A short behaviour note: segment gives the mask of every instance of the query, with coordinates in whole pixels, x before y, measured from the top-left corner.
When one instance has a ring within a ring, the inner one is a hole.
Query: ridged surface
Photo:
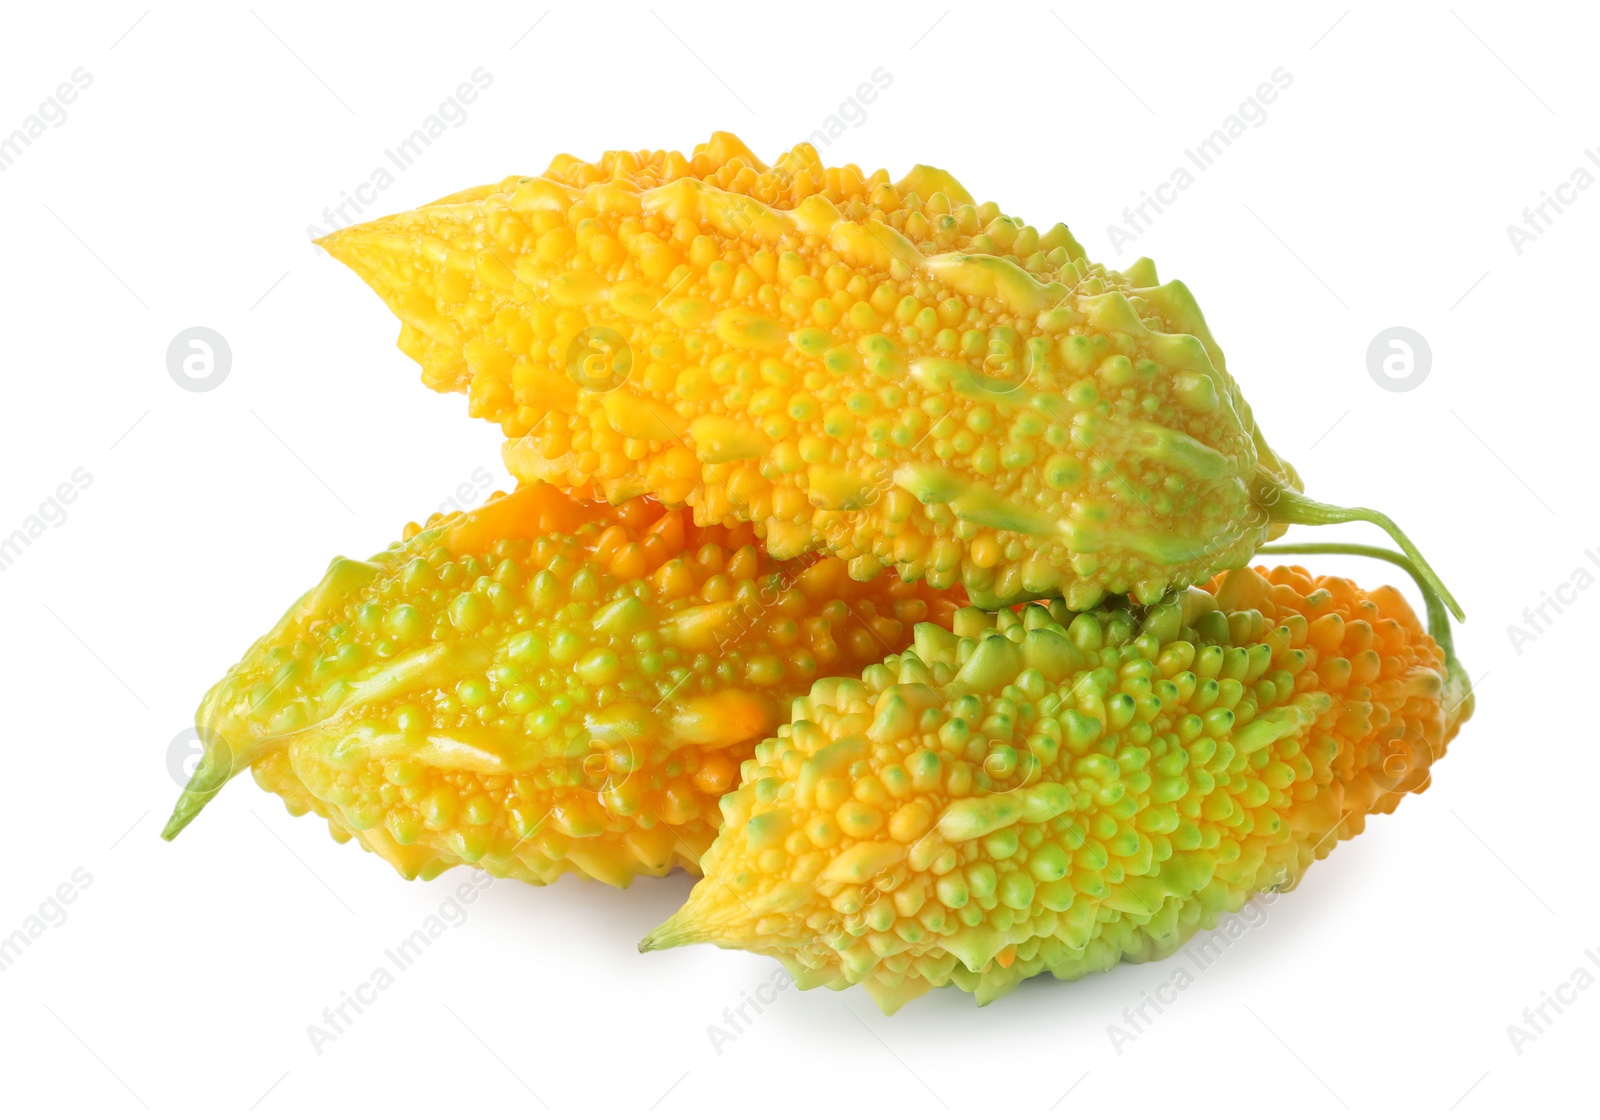
[[[741,785],[722,801],[726,826],[703,860],[705,876],[681,911],[646,939],[643,949],[706,941],[773,955],[806,987],[864,985],[887,1012],[935,986],[955,984],[985,1004],[1040,971],[1065,979],[1163,955],[1259,891],[1291,890],[1312,862],[1363,830],[1366,814],[1391,812],[1405,793],[1419,791],[1472,706],[1465,679],[1393,588],[1365,592],[1346,581],[1284,567],[1235,570],[1208,591],[1192,589],[1137,618],[1122,607],[1072,614],[1059,602],[991,616],[971,607],[957,612],[953,631],[919,625],[912,649],[865,670],[859,680],[819,682],[743,768]]]
[[[940,587],[961,583],[975,602],[991,606],[1054,593],[1083,608],[1114,592],[1149,600],[1241,562],[1274,530],[1260,492],[1300,481],[1266,446],[1188,289],[1158,282],[1148,260],[1120,273],[1090,262],[1064,225],[1043,233],[972,199],[950,174],[920,165],[896,183],[885,173],[823,167],[810,145],[799,145],[769,170],[734,138],[720,133],[693,154],[610,152],[595,165],[562,156],[543,176],[514,178],[331,235],[321,243],[371,284],[403,322],[400,347],[417,360],[430,387],[468,393],[471,412],[502,424],[512,473],[619,501],[641,493],[691,507],[701,525],[753,521],[770,554],[782,558],[824,548],[865,579],[887,566]]]
[[[953,597],[888,577],[864,585],[848,579],[841,560],[808,556],[780,566],[757,549],[750,527],[695,529],[687,516],[641,498],[617,507],[572,499],[536,483],[465,514],[440,517],[365,563],[342,559],[206,696],[196,720],[211,748],[168,832],[180,829],[223,780],[247,766],[297,814],[312,810],[328,818],[336,839],[355,837],[406,875],[427,878],[460,862],[541,884],[569,872],[616,884],[696,864],[721,823],[716,799],[735,783],[739,765],[820,675],[852,673],[909,643],[916,622],[950,618]]]

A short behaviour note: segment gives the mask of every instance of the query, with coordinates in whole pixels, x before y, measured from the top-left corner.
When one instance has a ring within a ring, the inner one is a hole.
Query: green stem
[[[1425,577],[1425,573],[1431,574],[1426,567],[1407,555],[1383,547],[1338,543],[1266,544],[1257,549],[1258,554],[1301,555],[1325,554],[1356,555],[1387,561],[1404,570],[1417,585],[1425,604],[1429,633],[1443,653],[1448,679],[1446,707],[1452,710],[1467,702],[1472,690],[1470,680],[1455,653],[1450,616],[1436,589]]]
[[[1386,514],[1364,507],[1339,507],[1311,499],[1296,491],[1268,480],[1258,487],[1258,497],[1273,520],[1308,526],[1341,524],[1362,520],[1382,528],[1402,550],[1411,566],[1407,570],[1448,608],[1457,621],[1464,621],[1464,614],[1458,603],[1407,535]],[[1307,552],[1312,550],[1300,546],[1296,551]]]

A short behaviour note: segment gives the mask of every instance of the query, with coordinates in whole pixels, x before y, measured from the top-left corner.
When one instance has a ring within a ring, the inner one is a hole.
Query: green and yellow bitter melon
[[[470,512],[440,517],[366,563],[342,558],[206,696],[196,720],[207,752],[166,829],[174,837],[230,777],[248,768],[295,813],[317,812],[340,841],[353,837],[408,877],[429,878],[458,863],[541,884],[569,872],[618,885],[680,866],[695,870],[720,821],[717,802],[758,740],[775,730],[790,702],[823,674],[852,673],[907,645],[918,622],[949,619],[958,599],[888,577],[863,585],[847,578],[840,560],[815,556],[781,565],[758,551],[750,527],[696,529],[684,514],[638,498],[617,507],[579,501],[534,483]]]

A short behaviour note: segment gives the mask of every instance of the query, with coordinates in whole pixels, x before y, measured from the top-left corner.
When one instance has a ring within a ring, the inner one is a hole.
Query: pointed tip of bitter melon
[[[672,925],[669,921],[640,940],[637,947],[640,954],[658,950],[677,947],[682,944],[688,943],[674,939],[672,932],[665,927]]]
[[[751,904],[742,899],[724,883],[711,881],[697,895],[640,941],[638,948],[641,953],[680,947],[694,944],[719,943],[727,931],[738,928],[751,909]]]
[[[215,788],[198,792],[185,788],[161,832],[162,840],[173,841],[204,807],[216,793]]]
[[[642,953],[679,947],[691,944],[703,943],[707,939],[702,931],[696,929],[692,917],[680,911],[643,938],[638,945],[638,951]]]
[[[314,239],[312,243],[330,256],[358,273],[364,281],[376,287],[376,277],[362,270],[359,256],[363,246],[369,244],[373,234],[383,228],[383,219],[372,222],[361,223],[336,230]]]
[[[227,743],[221,736],[204,727],[196,726],[196,735],[202,745],[203,755],[190,777],[161,833],[162,839],[170,841],[183,831],[235,773],[235,761]]]
[[[349,235],[349,228],[355,227],[348,227],[314,239],[312,243],[339,262],[353,268],[354,262],[352,251],[355,239]]]
[[[254,643],[237,665],[208,690],[195,715],[194,736],[201,745],[202,755],[161,834],[165,840],[175,839],[233,776],[251,767],[291,727],[283,721],[296,710],[286,693],[273,704],[266,703],[294,674],[298,666],[270,660],[270,652],[281,638],[327,610],[334,603],[376,579],[382,571],[377,565],[340,556],[331,561],[322,579],[287,611],[272,630]],[[270,686],[251,676],[268,664],[278,673]]]

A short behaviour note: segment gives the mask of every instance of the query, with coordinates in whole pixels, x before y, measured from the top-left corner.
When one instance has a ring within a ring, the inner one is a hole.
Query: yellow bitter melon
[[[735,138],[721,132],[687,158],[676,152],[609,152],[596,165],[561,156],[542,177],[516,177],[330,235],[320,243],[367,280],[403,322],[400,343],[435,389],[467,391],[472,412],[502,424],[512,473],[621,500],[642,493],[692,507],[700,524],[752,521],[775,558],[825,548],[865,579],[887,566],[940,587],[961,584],[985,608],[1060,593],[1075,610],[1121,592],[1145,602],[1242,563],[1287,524],[1369,520],[1388,530],[1458,617],[1454,602],[1393,521],[1371,509],[1336,508],[1303,497],[1298,475],[1267,446],[1190,292],[1179,282],[1160,283],[1148,259],[1119,272],[1090,262],[1064,225],[1043,233],[974,200],[949,173],[921,165],[894,183],[886,173],[824,167],[805,143],[768,168]]]

